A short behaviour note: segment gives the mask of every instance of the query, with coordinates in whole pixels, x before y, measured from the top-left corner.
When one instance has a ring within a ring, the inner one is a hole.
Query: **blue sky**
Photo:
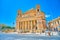
[[[40,8],[41,10],[42,11],[47,15],[46,20],[47,21],[49,21],[58,17],[59,15],[60,17],[60,0],[0,0],[0,24],[7,24],[5,25],[13,26],[13,22],[16,22],[17,10],[20,10],[18,9],[22,10],[23,13],[32,8],[36,8],[37,3],[38,4],[42,7]]]

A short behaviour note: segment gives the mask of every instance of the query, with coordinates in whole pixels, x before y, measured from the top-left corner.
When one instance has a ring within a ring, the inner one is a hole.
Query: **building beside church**
[[[46,23],[45,16],[44,11],[43,13],[40,9],[40,6],[38,5],[37,4],[36,9],[33,9],[33,8],[24,13],[23,14],[21,10],[18,10],[18,14],[16,20],[16,31],[22,33],[40,33],[45,32],[46,28]]]
[[[60,31],[60,17],[57,18],[53,20],[48,23],[49,27],[50,30],[53,31]]]

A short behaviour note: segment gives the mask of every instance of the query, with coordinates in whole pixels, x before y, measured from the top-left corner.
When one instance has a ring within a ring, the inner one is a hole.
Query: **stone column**
[[[23,30],[23,21],[21,25],[22,27],[22,32]]]
[[[35,24],[36,26],[35,21],[34,19],[33,24],[34,28],[33,26],[34,30],[34,32],[36,32],[36,28]]]
[[[31,21],[29,21],[29,27],[31,31]]]
[[[24,31],[24,20],[22,23],[22,31]]]
[[[34,22],[33,24],[35,27],[35,20],[32,22]]]
[[[25,20],[24,22],[24,31],[25,29]]]
[[[56,23],[52,22],[52,31],[54,31],[55,24]]]
[[[31,21],[29,21],[29,30],[31,30]]]
[[[25,30],[26,32],[27,25],[27,21],[25,21]]]
[[[28,22],[27,20],[26,26],[26,30],[28,30]]]
[[[22,32],[23,30],[23,20],[22,22]]]
[[[19,32],[20,30],[20,21],[19,23]]]
[[[26,22],[25,20],[25,26],[24,24],[25,27],[25,31],[26,29]]]
[[[33,28],[32,24],[32,20],[31,23],[31,33],[32,31],[32,26]]]
[[[22,22],[20,22],[20,32],[22,32]]]
[[[29,29],[29,20],[28,22],[28,31]]]
[[[17,32],[19,32],[19,22],[17,22],[16,25]]]

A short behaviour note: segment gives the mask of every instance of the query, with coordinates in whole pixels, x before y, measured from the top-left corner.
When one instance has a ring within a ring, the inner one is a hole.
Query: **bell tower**
[[[40,10],[40,5],[37,5],[36,7],[36,11],[39,12]]]
[[[21,17],[22,17],[22,11],[20,10],[18,10],[18,16]]]

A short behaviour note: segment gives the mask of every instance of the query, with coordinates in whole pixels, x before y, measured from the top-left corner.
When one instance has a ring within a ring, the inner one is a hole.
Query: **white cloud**
[[[48,18],[52,15],[45,15],[46,18]]]

